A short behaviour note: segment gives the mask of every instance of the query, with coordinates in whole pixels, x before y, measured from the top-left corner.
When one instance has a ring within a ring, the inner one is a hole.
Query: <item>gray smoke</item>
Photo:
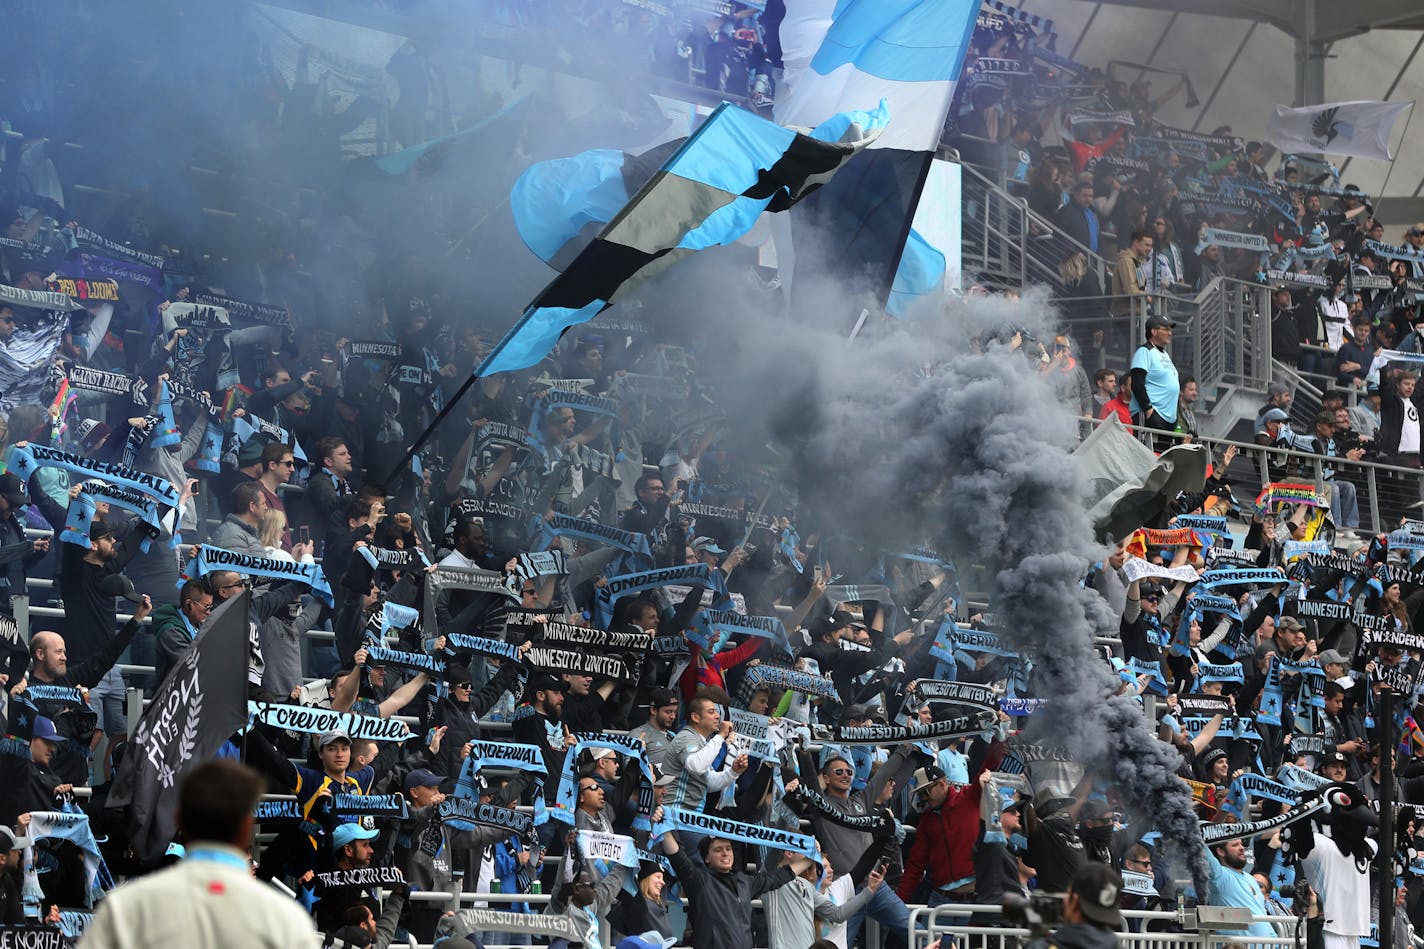
[[[1118,620],[1096,593],[1079,587],[1090,563],[1099,556],[1082,500],[1083,486],[1071,455],[1076,425],[1031,359],[1010,349],[1011,327],[1022,326],[1045,342],[1051,340],[1051,308],[1035,295],[1022,301],[979,298],[956,304],[944,315],[918,324],[889,324],[854,342],[800,325],[745,321],[734,330],[733,356],[718,367],[730,418],[771,417],[772,434],[789,447],[805,516],[894,550],[925,542],[965,564],[984,564],[991,579],[990,595],[1007,639],[1036,662],[1037,694],[1053,703],[1034,719],[1034,739],[1062,748],[1121,789],[1130,810],[1152,817],[1166,840],[1185,846],[1190,872],[1202,889],[1209,874],[1189,791],[1177,775],[1178,753],[1155,737],[1137,701],[1114,695],[1120,683],[1092,646],[1094,633],[1115,634]]]

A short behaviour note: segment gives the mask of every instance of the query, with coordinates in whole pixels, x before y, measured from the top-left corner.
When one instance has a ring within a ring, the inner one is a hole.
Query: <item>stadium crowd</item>
[[[0,753],[0,926],[55,928],[86,946],[149,945],[221,928],[235,944],[385,946],[408,936],[422,944],[817,949],[860,945],[873,919],[886,947],[908,945],[911,907],[980,903],[975,924],[1008,925],[1005,897],[1066,893],[1059,945],[1101,946],[1129,911],[1210,902],[1303,919],[1312,935],[1367,943],[1383,910],[1406,940],[1424,909],[1414,835],[1424,801],[1424,733],[1413,720],[1424,642],[1414,628],[1424,607],[1424,521],[1355,542],[1352,492],[1293,484],[1288,459],[1240,514],[1221,476],[1144,517],[1083,576],[1112,614],[1101,656],[1177,760],[1202,822],[1209,877],[1189,888],[1181,857],[1194,849],[1122,807],[1120,783],[1023,736],[1056,676],[1004,644],[994,614],[948,557],[928,548],[866,551],[840,524],[805,525],[779,470],[740,453],[695,349],[663,339],[656,321],[616,315],[575,331],[536,369],[481,378],[421,449],[407,450],[454,399],[488,345],[439,291],[440,273],[393,266],[371,309],[347,314],[338,335],[286,300],[291,271],[258,247],[199,276],[133,226],[116,239],[66,210],[62,180],[45,150],[43,98],[22,94],[0,105],[18,135],[7,138],[0,246],[0,637],[4,730]],[[1035,351],[1077,416],[1094,400],[1171,441],[1190,431],[1190,388],[1165,355],[1171,319],[1155,317],[1120,387],[1071,363],[1072,341]],[[1374,908],[1369,871],[1344,879],[1308,832],[1327,793],[1341,815],[1379,801],[1384,759],[1394,772],[1396,904]],[[1413,369],[1392,362],[1379,371],[1378,441],[1391,458],[1419,460]],[[1268,444],[1328,455],[1335,414],[1309,439],[1282,428],[1283,391],[1260,414]],[[1258,919],[1238,937],[1292,935]],[[1374,362],[1362,356],[1336,368],[1364,379]],[[152,700],[134,722],[127,689]],[[1386,690],[1400,714],[1380,717]]]

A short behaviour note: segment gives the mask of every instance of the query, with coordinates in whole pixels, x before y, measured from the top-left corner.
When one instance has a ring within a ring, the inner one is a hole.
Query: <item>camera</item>
[[[1005,919],[1016,926],[1030,930],[1030,939],[1037,939],[1047,935],[1062,922],[1062,901],[1060,896],[1040,893],[1034,893],[1027,897],[1011,894],[1004,897],[1002,904],[1002,912]]]

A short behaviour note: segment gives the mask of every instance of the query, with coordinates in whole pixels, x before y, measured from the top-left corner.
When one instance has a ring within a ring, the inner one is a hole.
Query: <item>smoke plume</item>
[[[1155,737],[1138,701],[1115,693],[1120,683],[1093,646],[1094,634],[1116,634],[1117,621],[1098,594],[1079,585],[1091,562],[1100,556],[1082,501],[1083,486],[1071,453],[1077,426],[1029,355],[1010,346],[1017,326],[1045,341],[1051,340],[1051,308],[1033,295],[1023,301],[973,297],[919,324],[892,323],[853,343],[807,325],[745,321],[735,329],[734,356],[718,366],[730,418],[764,418],[790,452],[803,515],[893,551],[926,542],[960,563],[985,565],[1003,637],[1035,662],[1036,694],[1052,703],[1033,719],[1033,738],[1063,749],[1120,789],[1130,810],[1151,816],[1166,839],[1185,846],[1189,869],[1201,888],[1209,874],[1188,788],[1177,776],[1178,753]]]

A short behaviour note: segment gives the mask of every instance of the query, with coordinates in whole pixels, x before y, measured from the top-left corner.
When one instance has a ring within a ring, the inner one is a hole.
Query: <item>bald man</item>
[[[153,608],[149,596],[144,596],[142,603],[136,605],[133,615],[118,634],[107,642],[99,652],[76,666],[68,666],[65,639],[58,633],[51,631],[36,632],[30,641],[31,668],[29,684],[88,689],[96,685],[115,664]],[[97,718],[87,704],[69,697],[42,698],[31,692],[30,697],[42,715],[50,719],[63,739],[49,763],[50,770],[61,777],[64,782],[84,786],[88,781],[88,761]]]

